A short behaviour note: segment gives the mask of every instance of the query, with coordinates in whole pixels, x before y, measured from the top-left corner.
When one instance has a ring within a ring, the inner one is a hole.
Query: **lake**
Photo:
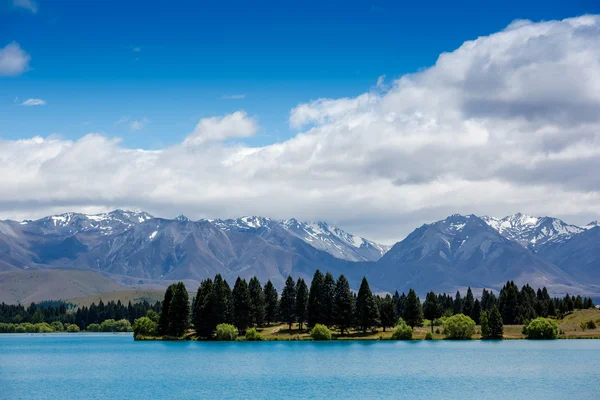
[[[302,342],[223,343],[187,342],[134,342],[131,335],[90,334],[0,335],[0,399],[45,399],[54,400],[77,399],[294,399],[316,398],[337,399],[532,399],[598,398],[600,384],[600,340],[514,341],[488,342],[480,341],[350,342],[338,341],[326,343]]]

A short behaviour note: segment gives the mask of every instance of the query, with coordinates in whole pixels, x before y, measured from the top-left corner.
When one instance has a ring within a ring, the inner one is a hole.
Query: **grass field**
[[[106,293],[102,293],[90,296],[80,297],[68,299],[67,301],[74,304],[79,307],[87,306],[88,307],[93,303],[98,304],[101,299],[105,303],[111,301],[117,302],[119,300],[125,305],[130,301],[134,303],[140,302],[145,300],[151,303],[155,302],[158,300],[162,301],[164,294],[164,290],[137,290],[124,290]]]
[[[558,338],[600,338],[600,328],[589,330],[582,331],[579,325],[581,321],[586,321],[593,320],[600,327],[600,310],[594,309],[588,310],[578,310],[568,315],[563,319],[558,321],[559,329],[560,333]],[[308,329],[299,330],[297,324],[294,324],[290,332],[286,323],[258,329],[265,340],[311,340]],[[335,339],[342,340],[383,340],[390,339],[392,334],[392,329],[387,329],[385,333],[381,328],[376,331],[369,331],[366,333],[359,331],[351,330],[349,334],[342,336],[335,330],[331,331]],[[504,339],[523,339],[526,337],[522,333],[523,325],[506,325],[504,328]],[[431,332],[431,327],[419,327],[414,329],[413,334],[413,339],[424,339],[427,332]],[[443,339],[442,327],[434,327],[433,339]],[[473,339],[481,339],[480,326],[477,326]],[[435,333],[436,329],[439,329],[440,333]]]

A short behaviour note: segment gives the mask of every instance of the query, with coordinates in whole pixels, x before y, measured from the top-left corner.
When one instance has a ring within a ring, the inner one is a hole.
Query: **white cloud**
[[[184,145],[191,146],[201,145],[208,142],[219,142],[229,138],[241,138],[254,135],[258,130],[258,125],[254,119],[247,116],[246,112],[242,111],[220,117],[213,117],[201,119],[193,131],[185,140]]]
[[[134,52],[141,52],[141,47],[133,47],[132,50]]]
[[[565,218],[568,222],[586,223],[600,214],[600,106],[600,16],[585,16],[573,19],[535,23],[520,20],[501,32],[464,43],[459,49],[441,55],[434,66],[391,82],[389,88],[341,99],[318,99],[295,107],[290,113],[290,125],[303,131],[286,141],[261,147],[221,144],[225,139],[246,137],[258,133],[258,122],[241,111],[229,115],[202,119],[183,143],[156,151],[126,149],[118,140],[93,133],[73,142],[56,138],[0,141],[0,214],[37,216],[58,211],[122,207],[142,208],[161,216],[184,214],[193,217],[231,217],[251,214],[308,219],[327,219],[364,236],[386,242],[397,241],[418,225],[458,212],[501,216],[518,211]]]
[[[246,96],[246,94],[233,94],[231,95],[223,95],[221,98],[221,99],[226,100],[237,100],[244,99]]]
[[[29,70],[29,62],[31,58],[26,52],[22,50],[18,43],[12,42],[3,48],[0,48],[0,76],[14,76],[19,75],[28,70]]]
[[[28,10],[33,13],[37,13],[38,11],[38,7],[37,3],[33,0],[13,0],[13,5],[14,7],[23,8]]]
[[[133,120],[129,125],[130,130],[133,131],[137,131],[143,129],[150,121],[145,117],[139,120]],[[121,119],[116,123],[121,123],[126,121],[118,122],[122,120]]]
[[[30,98],[22,102],[21,105],[26,106],[37,106],[46,105],[46,101],[41,99],[34,98]]]
[[[376,87],[382,87],[385,81],[386,75],[382,75],[380,76],[379,76],[376,83]]]

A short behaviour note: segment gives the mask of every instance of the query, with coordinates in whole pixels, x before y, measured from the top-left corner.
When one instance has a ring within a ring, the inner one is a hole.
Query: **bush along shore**
[[[414,290],[399,294],[379,296],[372,293],[365,277],[356,294],[351,290],[347,279],[342,274],[336,279],[329,273],[323,274],[317,270],[309,287],[303,279],[288,278],[280,295],[269,280],[263,287],[255,276],[249,282],[238,277],[232,289],[226,280],[219,275],[202,281],[192,301],[183,282],[169,285],[162,300],[160,314],[152,311],[134,321],[133,330],[135,340],[210,340],[225,341],[304,340],[324,341],[331,340],[386,340],[487,339],[491,340],[518,339],[600,338],[600,331],[595,326],[600,323],[600,311],[596,309],[591,299],[567,295],[563,298],[551,298],[545,287],[535,290],[527,284],[520,289],[512,282],[507,282],[498,294],[484,289],[480,298],[475,298],[469,287],[464,297],[459,291],[453,296],[428,292],[422,304]]]

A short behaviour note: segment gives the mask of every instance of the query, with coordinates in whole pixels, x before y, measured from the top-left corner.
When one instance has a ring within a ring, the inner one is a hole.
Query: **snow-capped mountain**
[[[485,222],[505,237],[518,242],[527,247],[537,248],[548,243],[561,243],[570,239],[575,235],[582,233],[586,229],[573,225],[567,224],[560,219],[549,217],[535,217],[518,213],[500,219],[486,216],[482,217]]]
[[[593,221],[591,222],[585,226],[583,228],[587,230],[600,226],[600,222],[598,221]]]
[[[238,219],[216,220],[212,222],[222,229],[227,230],[232,229],[246,231],[264,229],[271,229],[275,226],[280,227],[317,249],[327,252],[337,258],[349,261],[375,261],[381,258],[390,247],[373,242],[346,232],[340,228],[322,221],[310,222],[299,221],[295,219],[279,220],[256,216],[247,216]]]

